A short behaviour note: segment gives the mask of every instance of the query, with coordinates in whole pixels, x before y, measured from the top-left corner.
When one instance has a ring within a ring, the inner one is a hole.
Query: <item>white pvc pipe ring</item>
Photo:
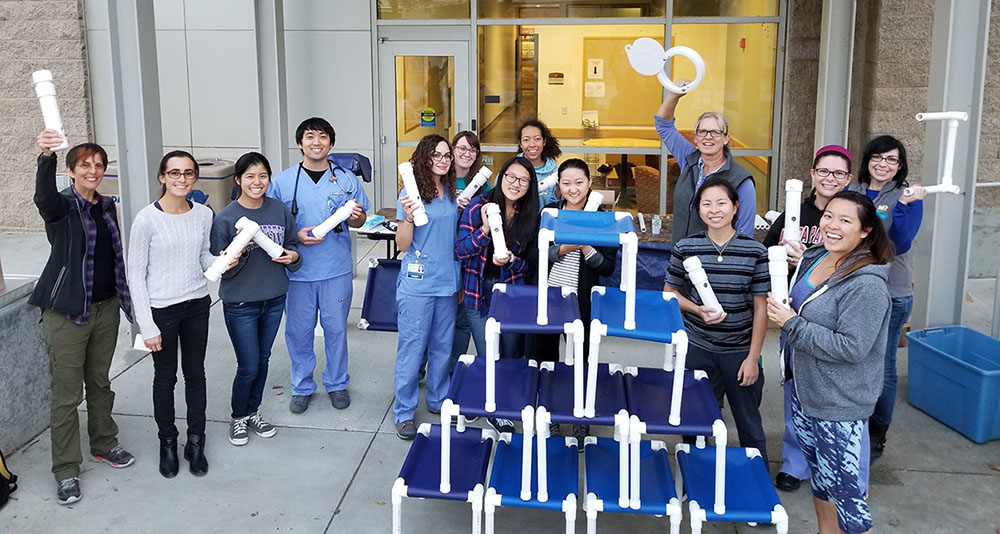
[[[689,47],[683,46],[675,46],[665,51],[664,59],[668,60],[674,56],[683,56],[692,62],[696,70],[696,74],[695,79],[685,86],[681,87],[674,83],[667,75],[665,69],[657,73],[657,78],[660,82],[668,91],[679,94],[685,94],[694,90],[702,81],[705,75],[705,64],[703,59],[696,51]]]

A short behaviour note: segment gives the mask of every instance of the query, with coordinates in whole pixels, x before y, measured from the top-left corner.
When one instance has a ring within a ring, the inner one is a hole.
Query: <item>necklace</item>
[[[723,244],[721,248],[710,238],[709,239],[715,249],[717,250],[718,254],[717,258],[717,262],[723,262],[723,253],[728,245],[736,235],[736,232],[734,232],[727,241]]]

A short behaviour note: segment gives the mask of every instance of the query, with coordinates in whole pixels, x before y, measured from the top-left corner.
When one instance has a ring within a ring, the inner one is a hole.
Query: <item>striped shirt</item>
[[[684,313],[684,322],[692,343],[702,349],[723,352],[733,352],[749,348],[753,322],[753,297],[766,295],[770,288],[770,281],[766,248],[758,242],[738,232],[724,249],[722,262],[718,262],[719,251],[704,231],[681,240],[673,247],[665,281],[666,285],[675,288],[696,305],[703,304],[683,265],[683,260],[696,255],[701,261],[717,299],[727,315],[723,322],[712,325],[705,324],[697,314]]]
[[[549,275],[549,285],[576,289],[578,284],[579,273],[581,258],[581,250],[575,250],[559,258],[561,259],[552,266]]]

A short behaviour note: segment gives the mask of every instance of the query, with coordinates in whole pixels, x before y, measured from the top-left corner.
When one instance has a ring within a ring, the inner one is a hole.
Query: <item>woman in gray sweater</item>
[[[793,420],[798,439],[810,467],[815,509],[821,534],[843,532],[854,534],[872,530],[872,518],[864,494],[858,485],[862,439],[866,421],[872,413],[882,388],[884,353],[890,313],[890,300],[886,282],[889,267],[894,255],[892,244],[871,200],[863,194],[844,191],[834,196],[826,207],[820,222],[823,243],[805,251],[789,292],[792,309],[785,308],[768,297],[768,317],[782,329],[782,351],[794,351],[795,383],[792,406]]]
[[[226,324],[237,360],[237,371],[233,382],[229,439],[233,445],[245,445],[249,439],[249,429],[261,437],[269,438],[275,436],[276,428],[260,415],[259,411],[267,376],[271,349],[280,324],[289,283],[287,271],[296,271],[302,264],[296,248],[298,242],[295,218],[282,202],[265,196],[270,180],[271,168],[266,158],[258,152],[249,152],[239,157],[234,168],[235,180],[240,189],[240,196],[219,212],[213,222],[211,236],[211,252],[216,255],[225,249],[237,234],[236,223],[242,216],[258,224],[262,232],[284,249],[284,254],[273,259],[252,240],[238,256],[237,263],[222,276],[219,292]]]

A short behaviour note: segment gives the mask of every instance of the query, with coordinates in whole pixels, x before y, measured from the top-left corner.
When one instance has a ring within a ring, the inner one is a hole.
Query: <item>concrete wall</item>
[[[42,222],[32,202],[35,161],[38,151],[35,145],[36,136],[44,126],[31,82],[31,72],[40,69],[50,69],[55,79],[65,131],[72,142],[86,141],[91,134],[88,94],[88,67],[85,56],[82,11],[78,1],[0,0],[0,128],[0,231],[42,230]]]
[[[49,359],[45,346],[39,317],[39,308],[27,305],[27,298],[34,285],[34,281],[7,279],[7,291],[0,291],[0,367],[3,371],[3,385],[0,392],[0,449],[8,453],[22,446],[50,425],[50,382]]]

